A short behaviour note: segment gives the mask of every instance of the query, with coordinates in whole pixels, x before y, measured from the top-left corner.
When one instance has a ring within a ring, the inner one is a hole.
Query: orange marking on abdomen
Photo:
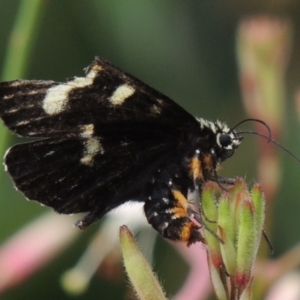
[[[189,204],[188,205],[188,201],[184,195],[178,190],[172,190],[172,193],[176,201],[177,207],[181,207],[185,209],[185,210],[187,209]]]
[[[179,207],[174,207],[173,209],[172,207],[172,212],[174,217],[173,217],[174,219],[178,218],[189,217],[188,213],[187,215],[187,210],[185,208]]]
[[[188,247],[191,243],[191,236],[193,235],[193,231],[196,230],[198,230],[198,228],[193,222],[189,221],[187,222],[186,222],[184,226],[183,226],[179,235],[180,235],[180,240],[187,243]]]
[[[199,227],[193,222],[189,219],[190,216],[188,212],[189,203],[185,196],[178,190],[172,190],[172,193],[176,202],[176,205],[171,209],[170,214],[171,212],[171,217],[173,220],[183,218],[183,223],[180,227],[179,230],[179,239],[183,242],[185,242],[188,246],[193,243],[197,241],[203,241],[203,239],[201,235],[198,231]]]

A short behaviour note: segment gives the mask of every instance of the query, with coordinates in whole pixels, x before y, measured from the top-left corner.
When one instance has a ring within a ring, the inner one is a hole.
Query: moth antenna
[[[236,124],[233,128],[231,128],[230,132],[231,132],[235,129],[242,124],[246,122],[256,122],[261,124],[265,126],[264,127],[268,130],[268,140],[271,141],[272,137],[272,132],[270,126],[265,122],[259,119],[251,118],[247,118],[249,119],[245,119]],[[242,132],[237,132],[240,133]]]
[[[221,244],[225,244],[225,243],[214,231],[204,224],[202,224],[203,228],[206,230],[216,238]]]
[[[265,230],[263,228],[262,233],[264,238],[269,248],[271,254],[275,253],[274,252],[274,249],[272,244]]]
[[[285,147],[269,136],[267,136],[261,133],[253,131],[242,131],[238,133],[241,134],[252,134],[257,135],[268,140],[270,142],[274,144],[290,155],[292,157],[299,163],[300,163],[300,158],[298,157],[293,153]]]
[[[209,223],[215,223],[218,221],[214,220],[208,218],[203,210],[201,210],[201,214],[205,220],[206,221]]]
[[[292,157],[299,163],[300,163],[300,158],[298,157],[293,153],[285,147],[272,138],[272,132],[270,126],[265,122],[259,119],[252,118],[248,118],[241,121],[231,128],[230,132],[231,132],[239,126],[244,123],[250,121],[259,123],[263,125],[268,131],[268,135],[265,135],[259,132],[253,131],[238,131],[238,134],[252,134],[257,135],[266,139],[267,139],[270,144],[270,142],[274,144],[290,155]]]
[[[219,177],[215,169],[214,172],[214,177],[211,177],[210,180],[214,181],[223,191],[228,192],[230,191],[222,184],[229,185],[233,185],[235,181],[234,179]]]

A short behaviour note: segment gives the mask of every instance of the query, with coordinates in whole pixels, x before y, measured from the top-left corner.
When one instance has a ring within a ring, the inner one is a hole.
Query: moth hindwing
[[[87,212],[86,217],[76,224],[83,229],[112,209],[130,200],[145,202],[145,213],[149,223],[165,237],[190,243],[203,240],[197,226],[189,219],[192,212],[188,199],[189,191],[201,188],[203,182],[216,177],[216,167],[223,159],[223,151],[234,151],[240,143],[237,137],[224,123],[196,119],[169,98],[101,58],[97,57],[85,71],[85,77],[75,77],[64,83],[38,80],[18,80],[0,83],[0,116],[9,129],[20,136],[41,138],[32,142],[15,145],[6,152],[5,165],[17,188],[28,198],[54,208],[57,212],[66,214],[82,212]]]

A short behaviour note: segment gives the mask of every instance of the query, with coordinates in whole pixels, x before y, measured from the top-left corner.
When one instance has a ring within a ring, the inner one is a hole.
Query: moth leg
[[[211,177],[208,179],[214,182],[224,191],[228,192],[227,186],[233,186],[235,183],[236,179],[234,178],[230,178],[215,176],[217,177]]]
[[[180,190],[167,184],[161,182],[158,184],[153,186],[153,188],[145,203],[144,208],[145,214],[149,223],[164,237],[176,241],[180,241],[184,242],[188,245],[200,241],[205,241],[199,230],[199,226],[189,219],[195,214],[192,210],[186,197]]]
[[[221,177],[218,176],[217,180],[216,180],[218,183],[227,185],[231,186],[235,184],[236,180],[235,178],[231,178]]]

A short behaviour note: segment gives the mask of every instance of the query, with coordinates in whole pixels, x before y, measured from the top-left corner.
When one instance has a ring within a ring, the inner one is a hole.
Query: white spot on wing
[[[89,71],[87,74],[87,77],[93,79],[101,72],[102,68],[100,65],[94,65]]]
[[[12,82],[11,81],[10,86],[15,87],[19,86],[19,85],[23,84],[23,81],[21,80],[16,80]]]
[[[161,111],[160,107],[159,107],[155,105],[151,106],[150,110],[152,114],[156,115],[161,113]]]
[[[117,88],[109,99],[110,102],[114,105],[120,105],[129,97],[134,94],[135,90],[134,88],[127,84],[123,84],[125,85],[122,85]]]
[[[80,126],[81,134],[82,137],[85,138],[90,138],[94,133],[94,125],[92,124],[87,124],[89,125],[84,125]]]
[[[2,96],[4,97],[1,99],[6,100],[16,97],[15,96],[14,94],[13,94],[9,95]]]
[[[56,152],[54,151],[50,151],[43,156],[45,157],[50,156],[54,154]]]
[[[100,152],[102,154],[104,154],[104,150],[103,147],[98,139],[94,138],[90,138],[85,141],[84,146],[85,146],[84,155],[80,160],[82,164],[88,165],[92,165],[93,163],[93,159],[96,154]]]
[[[20,108],[12,108],[14,109],[7,110],[6,113],[9,114],[14,113],[20,110],[18,109]],[[3,99],[4,99],[4,98],[3,97]]]
[[[58,114],[64,110],[66,108],[69,98],[68,96],[70,91],[75,88],[78,88],[87,86],[92,84],[92,80],[88,78],[84,78],[80,77],[81,78],[75,78],[74,80],[67,83],[60,84],[53,87],[49,88],[43,101],[43,108],[45,112],[49,115],[53,115]]]
[[[33,90],[29,91],[25,94],[30,95],[35,95],[39,93],[40,92],[36,90]]]
[[[125,146],[129,145],[129,143],[125,141],[121,141],[121,146]]]
[[[59,113],[66,109],[69,99],[69,95],[70,91],[76,88],[82,88],[93,84],[94,79],[101,70],[101,66],[96,65],[87,73],[86,77],[76,77],[71,81],[54,86],[48,89],[45,97],[43,101],[43,108],[45,112],[49,115],[54,115]]]
[[[21,126],[25,125],[30,124],[32,120],[28,119],[30,120],[24,120],[19,122],[14,125],[16,126]],[[32,131],[34,132],[28,132],[28,135],[32,135],[36,134],[36,131]],[[40,118],[35,118],[34,122],[35,121],[38,121],[44,118],[42,117],[38,117]]]
[[[15,126],[20,126],[25,125],[30,123],[30,120],[23,120],[25,121],[21,121],[15,124]]]

